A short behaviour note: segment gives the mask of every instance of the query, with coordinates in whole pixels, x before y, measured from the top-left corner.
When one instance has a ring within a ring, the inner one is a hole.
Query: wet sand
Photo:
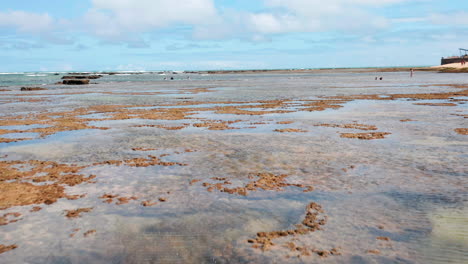
[[[20,91],[21,87],[12,86],[0,92],[0,262],[77,263],[107,263],[115,261],[123,263],[285,263],[462,263],[468,261],[467,225],[459,224],[467,221],[467,115],[468,85],[461,75],[419,72],[411,79],[406,72],[330,71],[323,72],[259,72],[215,74],[207,79],[166,81],[140,81],[136,75],[131,82],[106,81],[106,75],[96,84],[77,87],[51,85],[45,90]],[[384,75],[384,81],[374,81],[375,74]]]

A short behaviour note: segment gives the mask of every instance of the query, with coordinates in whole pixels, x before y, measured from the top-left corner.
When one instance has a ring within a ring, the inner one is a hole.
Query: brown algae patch
[[[347,172],[348,172],[349,169],[354,169],[357,167],[354,165],[350,165],[350,166],[346,168],[342,168],[342,171]]]
[[[204,127],[209,129],[207,130],[222,130],[239,129],[237,128],[228,126],[231,124],[238,123],[236,122],[241,122],[242,120],[227,121],[219,120],[214,120],[212,121],[205,121],[202,123],[196,123],[192,125],[195,127]]]
[[[383,139],[384,139],[386,135],[390,135],[392,133],[384,132],[371,132],[369,133],[341,133],[340,137],[345,138],[351,138],[363,140]]]
[[[211,90],[213,88],[185,88],[183,89],[179,89],[179,91],[182,91],[181,94],[195,94],[204,93],[213,92],[215,91]]]
[[[84,237],[88,237],[92,235],[96,234],[97,231],[95,230],[90,230],[86,231],[83,235]]]
[[[124,160],[112,160],[99,163],[95,163],[92,165],[110,165],[119,166],[123,165],[133,167],[146,167],[159,165],[160,166],[176,166],[174,165],[182,166],[186,166],[186,164],[179,163],[177,162],[167,162],[161,161],[158,157],[150,155],[148,155],[148,158],[136,158]]]
[[[196,183],[201,181],[201,179],[194,179],[190,181],[189,184],[192,185]]]
[[[466,114],[452,114],[450,115],[463,117],[465,118],[468,118],[468,115]]]
[[[386,241],[390,241],[390,238],[381,236],[380,236],[376,238],[377,240]]]
[[[178,126],[174,126],[158,125],[136,125],[132,127],[146,127],[159,128],[167,130],[180,130],[187,127],[186,125]]]
[[[295,254],[299,254],[296,256],[299,258],[306,256],[310,256],[314,253],[321,257],[321,258],[325,258],[331,255],[341,255],[340,249],[338,248],[333,248],[330,250],[323,250],[310,247],[306,246],[299,246],[294,243],[294,242],[290,241],[286,243],[285,242],[284,247],[288,249]]]
[[[197,150],[190,149],[186,148],[188,149],[184,149],[184,152],[187,153],[197,152]]]
[[[0,129],[0,135],[8,134],[13,133],[18,133],[22,131],[18,130],[12,130],[4,129]]]
[[[325,96],[322,98],[331,99],[338,99],[351,101],[352,100],[392,100],[403,99],[426,100],[439,100],[450,99],[453,97],[463,97],[468,96],[468,89],[463,91],[440,93],[430,93],[408,94],[389,94],[381,95],[377,94],[361,95],[339,96]]]
[[[50,204],[55,203],[58,199],[62,198],[66,198],[64,187],[57,184],[47,185],[42,185],[40,186],[29,183],[0,183],[0,210],[6,209],[14,206],[18,206],[34,204]]]
[[[420,87],[450,87],[462,89],[466,89],[468,88],[468,84],[431,84],[427,85],[420,85]]]
[[[134,196],[130,196],[132,197],[119,197],[117,198],[118,202],[117,201],[116,205],[120,205],[129,203],[132,200],[137,200],[138,198]]]
[[[153,202],[150,200],[146,200],[148,201],[144,201],[140,204],[145,207],[150,207],[157,204],[157,202]]]
[[[0,244],[0,254],[2,254],[9,251],[16,249],[18,246],[14,244],[12,245],[6,246],[2,244]]]
[[[80,209],[70,210],[65,210],[66,214],[65,216],[68,218],[77,218],[81,217],[81,214],[84,213],[90,212],[94,209],[92,208],[78,208]]]
[[[454,130],[455,132],[461,135],[468,135],[468,128],[458,128]]]
[[[76,199],[81,197],[66,195],[64,186],[73,186],[87,182],[92,182],[90,181],[96,177],[93,175],[86,177],[82,174],[78,174],[80,170],[86,168],[86,166],[81,166],[62,164],[50,161],[42,161],[32,160],[28,161],[0,161],[0,210],[6,209],[15,206],[39,204],[50,204],[54,203],[61,198]],[[30,166],[30,170],[21,170],[17,168],[19,166]],[[36,185],[35,183],[44,183],[49,182],[45,184]],[[26,179],[33,182],[24,182]]]
[[[106,199],[102,202],[108,203],[112,203],[114,198],[116,198],[119,196],[117,195],[108,194],[104,194],[98,198],[102,199]]]
[[[3,216],[0,216],[0,226],[7,225],[11,223],[12,223],[16,222],[20,220],[19,218],[21,215],[21,213],[15,212],[11,213],[4,214]]]
[[[287,129],[275,129],[274,132],[285,133],[304,133],[308,132],[307,130],[297,129],[289,128],[285,128]]]
[[[318,100],[303,105],[305,108],[302,110],[311,112],[316,111],[323,111],[329,109],[337,109],[343,107],[341,104],[348,102],[348,100]]]
[[[226,178],[216,177],[210,179],[214,181],[218,181],[218,183],[210,183],[206,182],[202,184],[210,192],[216,189],[221,192],[240,195],[247,196],[249,191],[266,190],[282,191],[284,187],[293,187],[304,188],[303,192],[309,192],[314,190],[313,186],[301,184],[291,184],[286,182],[287,174],[276,175],[271,173],[259,173],[255,174],[252,174],[247,177],[252,180],[252,181],[241,187],[237,187],[231,188],[225,186],[233,184]],[[196,182],[196,180],[192,180],[191,183],[192,184]]]
[[[38,206],[34,206],[30,211],[31,212],[38,212],[38,211],[42,210],[42,208]]]
[[[78,232],[82,229],[77,228],[75,229],[73,229],[71,234],[68,236],[71,238],[73,238],[77,233]]]
[[[138,147],[136,148],[132,148],[133,151],[154,151],[158,149],[154,148],[146,148]]]
[[[457,104],[453,103],[414,103],[414,105],[418,105],[431,106],[457,106]]]
[[[377,130],[377,127],[372,125],[369,125],[354,123],[350,124],[318,124],[314,126],[318,126],[326,127],[339,128],[352,129],[363,130]]]
[[[184,128],[186,128],[186,126],[185,125],[179,126],[173,126],[159,125],[155,125],[156,128],[159,128],[167,130],[180,130]]]
[[[276,122],[276,124],[291,124],[295,122],[293,121],[280,121]],[[256,124],[255,122],[254,124]]]
[[[3,103],[30,103],[47,102],[51,100],[44,98],[42,98],[27,99],[25,98],[16,98],[16,97],[14,98],[0,101]]]
[[[376,249],[370,249],[372,250],[368,250],[367,253],[377,255],[381,254],[380,250]]]
[[[399,121],[402,122],[408,122],[415,121],[417,120],[407,119],[403,119]]]
[[[160,95],[165,93],[159,92],[103,92],[102,94],[119,95],[128,95],[132,96],[147,95]]]
[[[306,206],[306,214],[303,220],[300,224],[297,224],[295,229],[286,230],[280,231],[258,232],[255,239],[248,239],[247,242],[253,244],[252,248],[257,248],[266,251],[270,250],[275,244],[272,240],[280,238],[284,238],[292,236],[295,237],[299,235],[303,235],[320,230],[322,226],[326,224],[327,220],[327,217],[323,215],[324,211],[320,205],[314,202],[312,202]],[[297,250],[295,249],[289,248],[292,250]]]
[[[126,204],[133,200],[137,200],[138,198],[134,196],[128,197],[121,196],[119,195],[108,194],[104,194],[98,198],[103,199],[104,199],[103,203],[113,203],[115,200],[115,204],[118,205]]]
[[[72,110],[59,112],[52,112],[32,113],[24,115],[6,116],[0,118],[3,125],[13,126],[38,124],[41,125],[47,125],[50,127],[14,131],[18,133],[28,132],[38,133],[42,138],[59,132],[76,130],[95,129],[105,130],[109,128],[89,125],[89,122],[100,121],[135,119],[158,120],[177,120],[196,119],[191,116],[197,113],[209,111],[219,114],[250,115],[262,115],[278,113],[287,113],[301,111],[322,111],[330,108],[335,109],[343,106],[339,105],[352,100],[327,99],[329,100],[311,100],[301,101],[303,104],[292,103],[292,100],[282,100],[235,102],[230,101],[224,102],[192,102],[186,101],[173,104],[151,105],[97,105],[86,107],[77,108]],[[211,130],[216,130],[235,129],[229,125],[241,121],[205,120],[204,122],[194,124],[193,127],[206,127]],[[155,127],[170,130],[176,130],[183,129],[191,124],[176,125],[178,126],[154,125],[138,125],[135,127]],[[176,106],[193,106],[202,104],[218,104],[218,106],[202,107],[181,107],[177,108]],[[86,118],[82,117],[91,114],[103,114],[105,118]],[[2,139],[6,143],[24,140],[28,140],[28,138],[20,139]],[[290,110],[290,106],[300,106],[301,108]],[[235,104],[233,103],[241,104],[237,106],[223,105],[221,104]],[[282,121],[285,125],[291,121]]]
[[[34,138],[0,138],[0,143],[9,143],[22,141],[27,140],[31,140]]]

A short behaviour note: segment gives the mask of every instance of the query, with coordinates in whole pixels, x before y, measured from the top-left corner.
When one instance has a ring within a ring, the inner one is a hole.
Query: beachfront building
[[[441,59],[441,65],[449,64],[454,63],[460,63],[463,61],[468,61],[468,49],[459,48],[460,55],[458,56],[453,56],[444,58],[443,56]]]

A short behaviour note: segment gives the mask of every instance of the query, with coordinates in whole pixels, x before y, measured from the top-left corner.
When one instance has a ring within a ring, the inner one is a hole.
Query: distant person
[[[410,77],[412,78],[414,73],[414,69],[412,67],[410,70]]]
[[[378,77],[375,77],[375,80],[378,80]]]

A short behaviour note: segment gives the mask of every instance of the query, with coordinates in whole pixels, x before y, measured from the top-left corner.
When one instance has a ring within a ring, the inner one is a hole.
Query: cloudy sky
[[[40,0],[0,0],[0,72],[29,71],[110,70],[190,70],[213,69],[290,68],[435,65],[440,63],[440,57],[458,54],[458,48],[468,48],[468,1],[464,0],[202,0],[72,0],[61,1]]]

